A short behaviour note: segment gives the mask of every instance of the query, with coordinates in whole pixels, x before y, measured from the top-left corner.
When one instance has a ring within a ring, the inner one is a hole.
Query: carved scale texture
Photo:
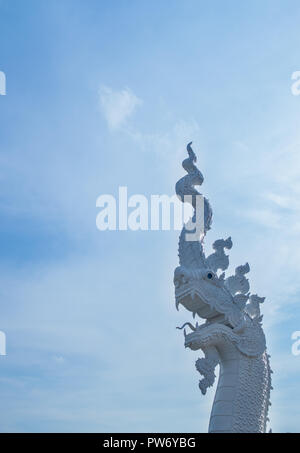
[[[266,428],[268,409],[270,404],[271,372],[268,357],[265,351],[261,356],[253,358],[245,356],[240,360],[239,375],[236,397],[234,402],[233,423],[232,431],[238,433],[264,433]]]
[[[265,433],[269,404],[270,406],[271,372],[268,356],[265,349],[259,352],[263,345],[264,337],[261,336],[261,347],[257,349],[256,357],[247,355],[239,350],[239,344],[238,335],[233,334],[229,329],[224,326],[215,324],[207,328],[201,328],[198,332],[190,334],[197,343],[198,347],[205,352],[208,347],[214,346],[219,354],[219,361],[222,369],[228,368],[228,361],[235,364],[229,371],[229,379],[227,374],[220,375],[216,395],[223,395],[219,398],[215,399],[212,410],[212,419],[218,412],[218,406],[224,399],[224,386],[231,385],[236,388],[230,401],[227,401],[231,408],[230,413],[224,414],[219,414],[225,422],[217,427],[212,423],[212,432],[261,433]],[[201,383],[200,389],[204,394],[207,388],[213,384],[214,373],[212,367],[218,363],[207,357],[200,362],[196,361],[196,368],[204,377]]]

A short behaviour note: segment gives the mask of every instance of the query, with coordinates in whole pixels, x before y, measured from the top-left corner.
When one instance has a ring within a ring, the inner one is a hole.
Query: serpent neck
[[[270,386],[270,370],[267,355],[265,351],[260,357],[248,357],[240,353],[235,346],[229,343],[229,342],[217,348],[220,356],[220,370],[218,383],[211,414],[209,426],[209,432],[214,433],[230,432],[241,433],[265,433],[269,402]]]
[[[224,344],[224,345],[217,347],[220,359],[220,367],[218,384],[213,404],[209,425],[209,432],[212,433],[232,432],[234,423],[233,419],[234,413],[234,404],[236,397],[239,373],[238,374],[239,368],[240,354],[234,346],[229,343]]]

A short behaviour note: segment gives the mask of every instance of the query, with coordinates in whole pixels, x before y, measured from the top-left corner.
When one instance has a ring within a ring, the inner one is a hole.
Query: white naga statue
[[[215,382],[215,367],[219,365],[219,378],[209,423],[209,433],[265,433],[268,419],[268,409],[270,405],[271,375],[269,356],[266,351],[266,341],[262,326],[262,317],[260,313],[260,305],[265,299],[255,295],[250,295],[248,279],[244,276],[250,271],[248,263],[236,268],[235,275],[225,278],[225,271],[229,265],[229,258],[223,251],[232,247],[231,238],[218,240],[213,243],[214,252],[206,258],[203,249],[203,240],[206,233],[210,228],[212,219],[212,210],[207,199],[202,197],[204,209],[202,218],[204,226],[198,240],[187,240],[187,226],[183,227],[179,241],[179,258],[180,266],[175,269],[174,279],[176,303],[176,309],[181,304],[195,316],[206,320],[202,325],[187,322],[180,329],[188,326],[191,330],[190,334],[184,330],[185,346],[193,350],[202,350],[205,358],[199,358],[196,362],[196,368],[202,377],[198,385],[203,395]],[[193,206],[194,212],[193,222],[197,220],[196,205],[197,196],[202,196],[193,186],[202,184],[204,178],[195,164],[196,158],[190,143],[187,147],[189,157],[181,164],[188,174],[176,183],[176,192],[181,201],[189,201]]]

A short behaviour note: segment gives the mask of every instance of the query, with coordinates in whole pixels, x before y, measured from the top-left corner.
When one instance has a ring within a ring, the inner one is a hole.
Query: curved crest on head
[[[249,292],[250,288],[249,281],[245,276],[246,273],[249,273],[250,269],[250,267],[248,263],[244,264],[246,265],[241,265],[236,268],[235,271],[235,275],[231,276],[226,279],[225,280],[225,284],[233,296],[238,293],[245,294]]]
[[[220,239],[215,241],[212,246],[215,251],[215,252],[208,256],[206,260],[206,262],[209,268],[210,268],[216,272],[220,269],[220,270],[224,271],[228,268],[229,264],[229,259],[228,255],[225,254],[224,249],[231,249],[233,244],[232,243],[231,237],[230,237],[225,240],[224,239]]]
[[[250,296],[249,301],[246,305],[245,308],[245,310],[252,319],[256,319],[260,317],[260,304],[261,304],[265,301],[265,297],[260,297],[256,294],[254,294]]]

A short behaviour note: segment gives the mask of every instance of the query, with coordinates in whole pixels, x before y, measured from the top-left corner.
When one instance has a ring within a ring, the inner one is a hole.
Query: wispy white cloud
[[[277,206],[281,208],[288,208],[293,209],[294,207],[294,205],[293,200],[288,197],[277,193],[269,192],[270,193],[266,193],[265,196],[266,200],[268,200],[272,202]],[[298,206],[300,206],[299,203]]]
[[[280,219],[278,215],[271,210],[267,209],[254,209],[252,210],[244,211],[244,215],[248,218],[262,226],[269,228],[279,228],[279,223]]]
[[[248,193],[248,186],[245,190],[245,194],[249,201],[249,210],[243,210],[243,216],[249,218],[258,225],[268,228],[277,229],[298,235],[299,231],[300,203],[299,167],[300,163],[299,152],[300,146],[296,137],[293,144],[289,144],[269,152],[265,152],[259,164],[260,170],[256,171],[252,167],[252,173],[258,175],[256,191]]]
[[[127,130],[128,135],[144,149],[146,148],[157,153],[162,156],[168,156],[172,155],[175,159],[178,158],[180,163],[180,155],[182,155],[188,142],[199,138],[201,129],[197,121],[194,120],[178,119],[166,130],[157,132],[142,132],[139,130]],[[178,167],[178,160],[176,163]]]
[[[119,128],[123,126],[126,122],[130,116],[132,116],[138,106],[142,104],[142,100],[139,98],[128,88],[119,91],[115,91],[109,87],[105,86],[101,86],[99,90],[99,100],[100,108],[105,118],[110,129],[114,130]]]
[[[166,128],[156,131],[142,130],[131,124],[129,125],[127,120],[133,115],[137,108],[143,104],[143,101],[135,95],[133,91],[128,88],[119,91],[115,91],[110,87],[102,85],[99,91],[99,100],[100,108],[111,130],[121,129],[127,135],[129,139],[137,143],[142,150],[148,152],[155,153],[162,157],[168,157],[172,156],[178,168],[181,168],[178,164],[188,142],[192,141],[198,141],[200,137],[200,133],[201,129],[199,123],[194,119],[187,119],[185,118],[177,119]]]

